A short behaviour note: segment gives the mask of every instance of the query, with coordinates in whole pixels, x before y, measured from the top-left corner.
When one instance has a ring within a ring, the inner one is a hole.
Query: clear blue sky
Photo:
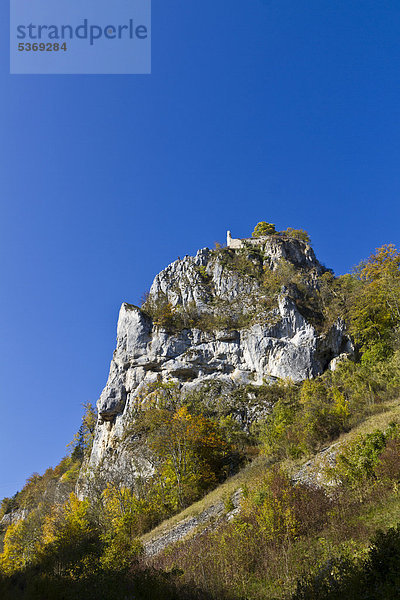
[[[281,228],[292,226],[308,229],[320,260],[340,274],[347,271],[378,246],[388,241],[399,245],[400,133],[400,4],[395,0],[209,0],[200,2],[153,0],[153,72],[151,76],[9,76],[8,7],[1,3],[0,71],[1,275],[0,317],[1,321],[1,376],[0,497],[13,494],[31,473],[57,464],[80,423],[82,402],[96,401],[105,383],[114,346],[118,311],[122,301],[137,303],[157,272],[176,258],[223,240],[228,227],[237,238],[249,235],[256,221],[266,220]]]

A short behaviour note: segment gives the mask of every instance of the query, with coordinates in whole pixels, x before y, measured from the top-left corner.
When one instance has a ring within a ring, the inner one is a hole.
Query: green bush
[[[363,494],[369,481],[375,481],[378,477],[382,479],[391,478],[395,479],[399,471],[399,462],[396,455],[400,443],[398,426],[393,423],[385,431],[377,430],[371,433],[359,436],[353,441],[347,444],[337,456],[335,466],[331,471],[331,477],[343,485]]]

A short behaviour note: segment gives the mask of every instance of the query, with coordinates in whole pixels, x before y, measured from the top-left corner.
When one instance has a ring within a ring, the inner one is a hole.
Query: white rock
[[[119,477],[126,482],[133,480],[139,472],[150,473],[151,467],[148,458],[136,450],[133,454],[123,440],[137,402],[145,394],[149,384],[158,380],[176,382],[185,393],[198,388],[209,381],[217,381],[230,386],[242,385],[250,383],[257,385],[276,379],[288,378],[296,382],[321,374],[328,366],[334,369],[339,360],[351,353],[351,344],[344,333],[344,324],[339,320],[325,336],[319,336],[315,329],[300,313],[295,303],[285,290],[277,299],[277,306],[272,312],[274,324],[261,321],[241,330],[202,331],[198,329],[186,329],[172,334],[164,329],[154,326],[151,319],[138,308],[124,303],[120,311],[117,330],[117,345],[111,365],[108,381],[98,401],[99,416],[91,457],[80,477],[79,487],[82,491],[99,468],[108,478]],[[211,312],[216,302],[224,301],[230,306],[254,308],[254,297],[262,299],[263,291],[255,278],[248,277],[224,268],[219,257],[204,248],[194,257],[186,257],[171,264],[155,277],[150,293],[153,299],[164,297],[175,306],[195,303],[199,311]],[[316,273],[323,271],[311,248],[303,242],[268,238],[264,243],[265,258],[273,269],[281,257],[302,268],[313,268]],[[205,281],[204,268],[210,280]]]

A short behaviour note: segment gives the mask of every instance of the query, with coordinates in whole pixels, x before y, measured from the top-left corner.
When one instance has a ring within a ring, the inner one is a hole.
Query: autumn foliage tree
[[[142,533],[151,522],[154,506],[149,500],[139,499],[132,490],[124,487],[109,484],[102,494],[103,506],[102,541],[104,542],[105,548],[100,561],[103,568],[114,571],[128,569],[141,552],[141,545],[137,536]]]
[[[162,407],[156,407],[145,410],[138,420],[138,427],[146,431],[147,444],[151,452],[155,474],[163,500],[167,504],[173,509],[184,507],[216,483],[222,475],[226,457],[229,453],[229,447],[215,423],[201,414],[191,414],[185,405],[172,408]]]
[[[351,312],[351,333],[364,354],[363,361],[382,359],[388,357],[393,351],[400,324],[400,253],[393,244],[387,244],[376,250],[367,261],[359,266],[357,276],[363,285],[354,301]]]
[[[30,561],[36,557],[40,547],[40,529],[37,525],[35,517],[31,515],[25,519],[14,523],[9,526],[5,534],[3,545],[3,551],[0,555],[0,567],[1,571],[7,574],[11,574],[19,569],[23,569]]]
[[[45,520],[42,531],[42,540],[43,548],[39,556],[40,560],[47,570],[52,570],[55,575],[68,575],[76,577],[96,570],[99,556],[102,550],[98,525],[91,509],[89,499],[79,500],[75,494],[71,493],[69,499],[62,505],[55,504]]]
[[[256,225],[252,234],[252,237],[256,238],[274,234],[276,233],[276,229],[274,224],[268,223],[263,221],[261,222],[260,222]]]
[[[295,229],[289,226],[286,230],[281,232],[283,234],[289,237],[303,241],[307,243],[310,243],[310,237],[308,233],[308,232],[302,229]]]

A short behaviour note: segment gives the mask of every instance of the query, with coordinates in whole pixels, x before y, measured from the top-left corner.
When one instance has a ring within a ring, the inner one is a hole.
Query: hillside
[[[400,423],[400,399],[388,402],[380,407],[381,412],[368,417],[348,432],[342,434],[328,447],[306,459],[286,459],[276,462],[262,455],[255,459],[238,473],[230,478],[204,497],[173,517],[166,520],[141,538],[146,556],[154,556],[174,543],[189,539],[202,533],[205,527],[216,527],[218,523],[231,520],[239,511],[244,489],[255,488],[267,471],[278,465],[287,472],[294,483],[306,483],[313,486],[320,486],[329,491],[331,484],[328,474],[327,467],[335,463],[334,458],[341,448],[347,446],[359,436],[369,434],[377,430],[385,431],[391,423]],[[397,520],[388,520],[387,525],[392,526],[397,524]]]
[[[329,281],[329,272],[318,262],[308,241],[303,241],[304,233],[290,231],[286,233],[253,238],[253,245],[245,241],[240,249],[224,248],[199,250],[195,257],[187,256],[174,262],[156,276],[146,300],[141,309],[126,303],[122,305],[117,326],[117,344],[111,364],[109,377],[98,403],[99,420],[96,427],[92,451],[80,481],[80,496],[85,496],[92,479],[101,478],[112,482],[115,478],[131,487],[139,476],[147,477],[153,470],[150,458],[137,443],[132,451],[132,435],[126,435],[140,408],[153,403],[156,386],[173,384],[178,397],[196,396],[212,413],[219,397],[226,406],[225,412],[240,420],[240,412],[248,411],[250,397],[240,404],[232,396],[248,385],[259,389],[266,383],[288,378],[297,382],[323,373],[333,359],[353,355],[353,347],[345,332],[344,321],[327,311],[320,292],[321,282]],[[269,406],[268,400],[265,406],[253,406],[253,416],[246,415],[247,421],[256,420]]]
[[[305,460],[284,459],[273,463],[261,457],[228,481],[180,514],[166,521],[142,538],[145,553],[144,564],[166,571],[179,567],[181,571],[180,586],[185,582],[209,593],[211,598],[292,598],[355,598],[355,589],[363,585],[360,573],[372,541],[380,529],[396,528],[400,520],[400,499],[397,486],[400,470],[399,442],[400,402],[398,398],[381,406],[381,412],[366,419],[347,433],[342,434],[335,443]],[[371,461],[379,474],[359,472],[355,481],[345,481],[342,457],[359,450],[362,446],[364,467]],[[392,589],[388,596],[375,590],[368,598],[397,597]],[[352,569],[354,578],[351,589],[346,589],[346,577]],[[393,555],[400,560],[400,534]],[[274,496],[265,504],[265,498],[272,486]],[[386,567],[398,570],[398,561]],[[391,434],[394,422],[397,426],[395,435]],[[327,570],[335,562],[335,570]],[[203,597],[200,591],[193,597]],[[281,562],[286,555],[286,565]]]
[[[22,491],[2,502],[3,547],[0,556],[0,589],[5,599],[56,598],[170,598],[261,599],[274,598],[355,597],[366,585],[377,594],[370,570],[369,541],[379,529],[398,525],[397,484],[400,480],[399,439],[400,356],[398,348],[400,319],[400,254],[391,244],[381,247],[348,276],[336,277],[316,259],[306,231],[290,229],[277,233],[273,225],[261,221],[250,239],[236,240],[228,233],[227,246],[199,250],[196,256],[180,258],[157,275],[141,307],[123,303],[119,316],[116,345],[108,380],[95,409],[86,404],[81,427],[70,446],[69,455],[55,468],[31,477]],[[394,529],[391,540],[394,556],[399,549]],[[380,537],[380,552],[386,542]]]

